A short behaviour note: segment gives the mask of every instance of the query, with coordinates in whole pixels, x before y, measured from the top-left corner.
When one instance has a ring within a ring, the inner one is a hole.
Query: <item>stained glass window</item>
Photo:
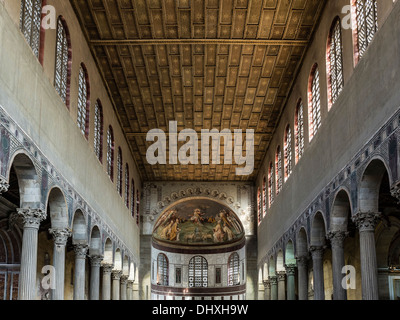
[[[189,265],[189,287],[208,287],[208,265],[207,260],[203,257],[199,256],[195,256],[190,260]]]
[[[30,46],[35,56],[39,59],[40,45],[41,21],[42,0],[21,0],[20,21],[20,28],[26,40]]]

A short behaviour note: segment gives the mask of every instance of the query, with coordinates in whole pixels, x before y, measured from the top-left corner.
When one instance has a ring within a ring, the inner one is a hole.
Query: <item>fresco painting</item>
[[[227,207],[214,201],[203,199],[197,199],[195,200],[189,200],[176,205],[165,212],[161,215],[155,224],[153,231],[153,237],[158,240],[171,243],[193,245],[210,245],[235,242],[241,239],[244,235],[243,227],[239,219],[233,211]]]

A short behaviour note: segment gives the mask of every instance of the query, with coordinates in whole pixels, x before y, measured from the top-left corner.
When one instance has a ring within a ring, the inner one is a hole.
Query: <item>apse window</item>
[[[195,256],[190,260],[189,265],[189,287],[208,287],[208,265],[207,260],[203,257],[199,256]]]

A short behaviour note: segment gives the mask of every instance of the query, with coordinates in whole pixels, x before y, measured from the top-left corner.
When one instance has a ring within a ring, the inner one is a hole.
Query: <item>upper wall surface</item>
[[[354,67],[352,29],[342,29],[344,76],[344,88],[339,97],[328,112],[327,93],[326,52],[329,30],[335,17],[346,18],[341,9],[350,1],[329,1],[325,10],[311,46],[307,54],[282,116],[256,184],[261,189],[264,176],[267,176],[269,162],[274,160],[277,145],[283,146],[285,128],[289,123],[293,133],[296,102],[301,98],[304,106],[305,134],[305,151],[303,156],[294,167],[292,174],[284,184],[281,193],[277,196],[258,227],[258,249],[259,259],[263,257],[289,228],[321,191],[349,162],[399,108],[400,104],[400,39],[400,2],[378,1],[378,31],[366,52],[359,62]],[[308,83],[311,69],[316,62],[319,66],[321,83],[321,102],[322,124],[314,138],[310,142],[308,134]]]

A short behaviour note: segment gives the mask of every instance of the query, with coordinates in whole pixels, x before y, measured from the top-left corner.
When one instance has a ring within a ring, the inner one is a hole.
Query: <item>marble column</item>
[[[381,213],[369,212],[359,212],[351,218],[356,225],[359,231],[360,241],[361,279],[362,277],[362,296],[363,300],[379,300],[378,289],[378,278],[376,252],[375,239],[374,233],[376,224],[380,221]]]
[[[90,300],[99,300],[100,282],[100,271],[101,263],[103,259],[103,256],[99,255],[94,255],[90,256],[91,267],[90,284]]]
[[[277,276],[270,276],[269,279],[271,287],[271,291],[270,300],[278,300],[278,281]]]
[[[343,277],[342,270],[345,265],[344,254],[344,239],[348,236],[348,232],[344,231],[336,231],[328,233],[327,237],[330,241],[332,250],[332,265],[333,287],[333,300],[347,300],[347,294],[346,289],[342,285],[342,281]]]
[[[114,265],[112,264],[104,264],[102,265],[103,269],[102,288],[102,300],[111,300],[111,275]]]
[[[68,239],[72,234],[68,227],[63,229],[49,229],[49,233],[53,236],[54,241],[53,258],[53,266],[56,272],[55,276],[55,288],[52,292],[51,296],[53,300],[64,300],[64,294],[65,272],[65,250]]]
[[[133,300],[138,300],[140,299],[139,286],[138,282],[135,281],[133,285]]]
[[[308,300],[308,263],[309,257],[307,256],[300,256],[296,258],[298,270],[298,290],[299,300]]]
[[[278,300],[286,300],[286,275],[285,271],[280,271],[276,272],[277,276],[278,284]]]
[[[74,278],[74,300],[85,300],[85,274],[86,256],[88,249],[88,245],[84,244],[78,244],[74,246],[75,257]]]
[[[120,281],[120,300],[127,300],[127,288],[128,276],[126,275],[122,275]]]
[[[127,283],[127,300],[133,300],[133,287],[134,281],[132,280],[128,280]]]
[[[312,258],[313,264],[313,268],[314,290],[314,300],[325,300],[324,283],[323,263],[323,259],[324,247],[322,246],[310,246],[310,250]]]
[[[40,209],[23,209],[19,208],[17,211],[18,217],[21,218],[23,229],[23,234],[21,256],[21,261],[19,285],[19,300],[31,300],[35,299],[36,291],[37,258],[38,240],[38,231],[41,222],[46,219],[46,213]]]
[[[120,270],[113,270],[112,273],[112,300],[120,300],[120,280],[122,275],[122,271]]]
[[[296,265],[294,264],[287,264],[289,265],[285,265],[287,278],[287,300],[296,300],[295,289],[295,275]]]
[[[271,284],[269,280],[264,280],[263,282],[265,290],[264,295],[264,299],[267,300],[271,300]]]

